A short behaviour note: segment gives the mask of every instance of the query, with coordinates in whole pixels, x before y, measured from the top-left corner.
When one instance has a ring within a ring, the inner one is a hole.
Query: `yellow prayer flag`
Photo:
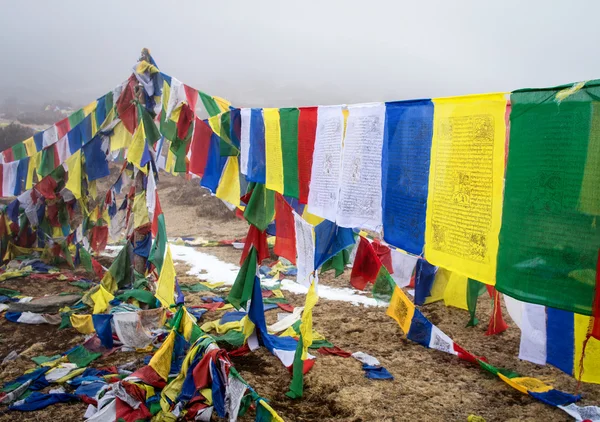
[[[118,287],[116,281],[114,277],[110,271],[106,271],[101,281],[101,285],[106,291],[114,293],[118,290]]]
[[[274,409],[261,398],[260,400],[259,398],[259,404],[265,408],[270,413],[272,417],[271,421],[274,422],[284,422],[284,420],[276,413]]]
[[[231,103],[227,100],[220,97],[214,96],[213,95],[213,99],[217,104],[221,110],[221,112],[224,112],[229,111],[229,106],[231,106]]]
[[[96,332],[93,324],[92,315],[83,315],[71,314],[70,319],[71,325],[79,332],[83,334],[90,334]]]
[[[167,112],[166,111],[168,107],[168,103],[170,95],[170,87],[166,80],[163,81],[162,98],[162,104],[163,112]]]
[[[434,99],[434,124],[431,155],[425,238],[425,257],[431,263],[490,285],[495,284],[496,261],[502,209],[504,177],[504,159],[506,130],[505,115],[507,102],[503,93]]]
[[[415,305],[410,301],[406,295],[400,288],[396,286],[388,307],[386,314],[397,321],[405,335],[408,334],[415,311]]]
[[[180,325],[180,329],[184,337],[189,342],[193,331],[193,328],[196,324],[196,318],[189,313],[185,307],[183,309],[183,314]]]
[[[190,366],[199,349],[200,345],[198,344],[190,348],[184,359],[179,373],[176,378],[169,383],[161,392],[161,409],[169,415],[173,414],[169,412],[170,408],[170,404],[176,401],[177,396],[180,394],[182,386],[188,372]]]
[[[139,169],[144,170],[141,165],[141,162],[146,145],[145,134],[143,122],[140,122],[135,132],[134,132],[132,140],[127,153],[127,160]]]
[[[207,332],[214,330],[219,334],[223,335],[232,330],[241,331],[243,328],[243,324],[241,320],[237,321],[231,321],[220,325],[219,319],[216,320],[210,321],[205,323],[200,327],[202,331]]]
[[[94,113],[92,113],[90,117],[91,117],[91,124],[92,132],[92,136],[94,136],[97,134],[98,130],[98,124],[96,118],[96,114]]]
[[[41,158],[41,152],[35,152],[30,158],[26,183],[26,189],[30,189],[33,187],[34,173],[35,171],[36,173],[37,166]]]
[[[173,172],[175,163],[175,157],[173,153],[169,148],[167,151],[167,155],[165,167],[165,171],[169,173],[174,174]]]
[[[170,114],[169,119],[176,123],[179,121],[179,117],[182,110],[183,104],[184,103],[180,103],[179,105],[175,107],[175,109],[171,112],[171,116]]]
[[[300,327],[303,343],[302,360],[306,360],[307,358],[308,349],[313,341],[312,318],[312,311],[318,300],[318,296],[316,292],[316,281],[313,280],[306,296],[304,309],[302,315]]]
[[[166,381],[169,375],[171,364],[173,351],[175,343],[175,338],[176,334],[174,330],[172,330],[167,337],[161,346],[153,356],[150,361],[149,364],[157,373],[159,375]]]
[[[255,327],[255,324],[251,321],[247,315],[243,317],[241,321],[242,325],[242,332],[244,335],[244,341],[245,341],[251,336],[254,331]]]
[[[213,116],[208,119],[209,125],[213,131],[213,132],[219,136],[220,136],[221,130],[221,116],[219,115],[215,115],[217,116]]]
[[[156,293],[156,298],[160,301],[163,306],[168,307],[175,304],[174,300],[175,280],[175,270],[169,245],[168,244],[162,269],[158,281]]]
[[[109,302],[113,300],[114,296],[101,284],[96,292],[90,296],[94,303],[94,307],[93,314],[99,314],[105,312],[108,308]],[[107,273],[111,273],[108,270]]]
[[[81,198],[82,184],[81,185],[82,171],[82,167],[81,150],[77,150],[71,157],[67,158],[66,163],[68,171],[68,179],[66,183],[65,187],[72,192],[76,199]]]
[[[69,380],[74,378],[82,374],[87,368],[83,367],[85,368],[78,368],[73,370],[66,375],[56,380],[55,382],[59,384],[62,384]]]
[[[146,202],[146,191],[143,191],[135,195],[134,200],[133,210],[134,214],[134,229],[150,222],[148,214],[148,210]]]
[[[33,137],[30,137],[23,142],[25,146],[27,152],[27,156],[30,157],[34,155],[37,151],[37,149]]]
[[[536,393],[542,393],[554,389],[536,378],[524,377],[509,378],[498,372],[498,376],[505,382],[512,387],[521,392],[527,395],[529,391]]]
[[[96,110],[97,105],[97,101],[95,100],[82,108],[85,116],[87,116],[89,115]]]
[[[583,371],[581,375],[581,381],[592,383],[600,383],[600,341],[592,337],[589,340],[585,349],[585,356],[583,360]],[[588,331],[591,320],[589,316],[578,314],[574,314],[574,342],[575,346],[574,355],[574,377],[579,380],[583,351],[583,347]]]
[[[451,272],[443,297],[445,306],[451,306],[459,308],[459,309],[468,310],[467,301],[467,288],[468,278],[455,272]]]
[[[303,219],[314,227],[315,227],[323,221],[324,221],[324,219],[309,212],[308,207],[309,206],[306,206],[302,215]]]
[[[442,300],[449,281],[449,279],[452,273],[445,269],[440,267],[436,273],[434,279],[430,292],[429,296],[426,298],[424,303],[427,304]]]
[[[148,62],[144,60],[140,62],[139,62],[136,68],[136,72],[139,74],[144,74],[147,70],[151,74],[157,73],[158,71],[159,70],[155,66]]]
[[[283,194],[284,190],[283,171],[283,164],[281,142],[280,118],[279,109],[275,108],[264,108],[263,112],[265,131],[265,148],[266,170],[266,188]]]
[[[230,156],[227,161],[223,173],[216,191],[216,197],[225,201],[237,207],[240,203],[240,185],[238,156]]]
[[[128,131],[123,123],[119,122],[114,128],[112,136],[110,138],[110,151],[113,152],[121,149],[128,148],[131,143],[133,135]]]

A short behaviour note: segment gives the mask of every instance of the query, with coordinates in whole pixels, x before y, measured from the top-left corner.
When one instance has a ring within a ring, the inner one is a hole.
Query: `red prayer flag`
[[[276,303],[279,308],[287,312],[292,313],[293,313],[294,309],[295,308],[291,305],[286,303]]]
[[[57,136],[59,140],[65,136],[69,131],[70,129],[70,125],[68,117],[60,121],[55,124],[57,132]]]
[[[46,199],[55,199],[56,197],[55,190],[57,186],[57,182],[50,176],[45,177],[39,182],[33,188],[42,196]],[[1,176],[0,179],[1,181]]]
[[[592,336],[596,339],[600,340],[600,249],[599,251],[597,265],[596,278],[595,295],[593,303],[592,312],[593,317],[590,321],[590,327],[588,336]]]
[[[334,355],[339,356],[344,358],[348,358],[352,356],[351,353],[347,352],[336,346],[335,346],[331,348],[327,347],[322,347],[316,350],[320,353],[324,355]]]
[[[375,241],[371,244],[381,262],[386,268],[388,270],[389,274],[393,274],[393,269],[391,253],[391,249],[387,246],[383,244],[378,240],[373,240]]]
[[[191,151],[189,167],[190,172],[199,176],[202,177],[206,167],[210,145],[211,137],[213,133],[212,129],[205,122],[198,118],[195,119],[195,125],[191,145]]]
[[[8,163],[14,161],[14,156],[12,148],[8,148],[2,152],[5,164],[6,163]]]
[[[308,201],[309,188],[311,177],[314,147],[317,123],[317,107],[299,107],[298,130],[298,169],[299,191],[299,202],[306,205]]]
[[[158,227],[159,225],[158,218],[162,213],[162,211],[159,198],[158,196],[158,192],[156,191],[155,193],[156,197],[154,214],[153,215],[153,219],[152,223],[151,230],[153,237],[156,237],[158,232]]]
[[[274,249],[274,253],[277,255],[285,258],[295,265],[296,263],[296,242],[295,225],[292,208],[280,193],[276,193],[275,198],[275,211],[276,239]]]
[[[103,252],[107,244],[108,236],[108,226],[96,226],[92,228],[91,237],[91,246],[94,251],[98,253]]]
[[[240,261],[240,265],[242,265],[250,251],[250,247],[253,246],[257,251],[257,258],[259,263],[263,260],[269,258],[270,254],[268,249],[267,236],[265,231],[261,231],[253,225],[250,225],[246,240]]]
[[[363,237],[361,237],[351,274],[350,281],[351,285],[357,289],[364,290],[367,284],[376,280],[379,270],[382,264],[375,251],[368,240]]]
[[[187,101],[192,111],[194,111],[196,108],[197,103],[199,95],[197,90],[184,84],[184,89],[186,96]]]
[[[133,102],[135,98],[134,86],[137,82],[137,80],[133,74],[129,79],[127,84],[123,89],[116,104],[116,107],[119,117],[128,131],[133,134],[135,130],[137,122],[137,111],[136,104]]]
[[[181,110],[177,124],[177,137],[181,140],[185,140],[188,133],[190,127],[194,118],[194,114],[188,105],[184,103],[182,106]]]
[[[494,287],[490,285],[486,285],[488,292],[493,299],[493,307],[491,316],[487,331],[486,331],[485,335],[492,335],[499,334],[507,330],[508,326],[503,319],[501,307],[500,302],[500,295]]]

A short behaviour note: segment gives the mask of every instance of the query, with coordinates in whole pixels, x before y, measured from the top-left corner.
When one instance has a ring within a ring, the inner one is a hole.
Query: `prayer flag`
[[[505,122],[506,100],[503,93],[439,99],[434,99],[435,108],[426,222],[425,245],[425,258],[431,263],[462,274],[488,284],[495,284],[496,259],[502,210],[506,126]]]

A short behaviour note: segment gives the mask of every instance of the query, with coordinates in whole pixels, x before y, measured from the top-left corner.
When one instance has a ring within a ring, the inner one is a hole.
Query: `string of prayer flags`
[[[522,377],[515,372],[497,368],[490,364],[483,358],[475,356],[464,349],[457,344],[424,316],[406,296],[400,288],[396,287],[388,308],[387,314],[398,322],[407,338],[424,346],[458,356],[461,360],[465,360],[478,365],[482,369],[496,376],[512,387],[519,391],[547,404],[562,408],[567,407],[574,412],[581,408],[573,404],[582,397],[571,395],[555,389],[539,380],[534,378]]]
[[[596,224],[596,218],[600,213],[600,204],[597,192],[599,153],[596,126],[600,118],[596,100],[600,92],[600,81],[590,81],[574,90],[570,86],[542,89],[528,89],[512,92],[511,100],[509,159],[506,170],[505,199],[502,215],[502,229],[500,233],[500,249],[498,255],[497,290],[517,299],[591,316],[596,281],[595,277],[600,239],[600,230]]]
[[[386,122],[382,161],[383,210],[384,240],[393,245],[413,254],[419,255],[423,252],[428,189],[431,143],[433,132],[433,123],[434,105],[430,100],[386,102]]]
[[[458,272],[487,284],[494,284],[496,276],[496,259],[498,248],[498,236],[501,221],[503,192],[506,100],[503,93],[438,99],[433,100],[435,107],[427,206],[425,256],[430,263]]]

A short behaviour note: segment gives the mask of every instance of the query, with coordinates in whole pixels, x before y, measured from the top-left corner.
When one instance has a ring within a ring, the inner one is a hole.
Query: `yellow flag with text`
[[[503,197],[506,132],[505,114],[507,101],[504,93],[496,93],[459,97],[434,99],[434,126],[431,153],[425,239],[425,257],[431,264],[442,267],[487,284],[495,284],[496,263]]]

